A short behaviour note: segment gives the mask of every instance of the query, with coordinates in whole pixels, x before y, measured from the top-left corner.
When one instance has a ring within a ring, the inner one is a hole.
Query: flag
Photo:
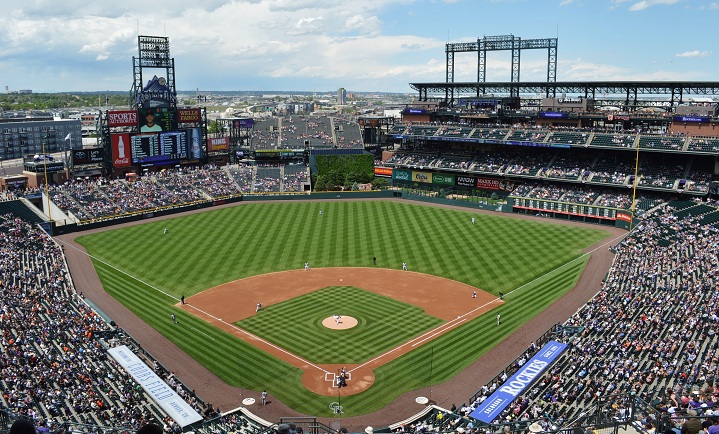
[[[71,139],[71,133],[68,133],[64,140],[66,140],[66,141]]]

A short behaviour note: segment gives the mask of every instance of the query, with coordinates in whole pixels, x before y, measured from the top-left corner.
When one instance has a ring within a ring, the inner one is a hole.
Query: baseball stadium
[[[719,163],[719,123],[714,104],[686,104],[682,97],[719,94],[719,83],[565,83],[556,81],[556,39],[520,40],[527,48],[549,50],[547,82],[454,83],[454,52],[499,50],[515,37],[484,37],[475,43],[447,44],[447,81],[410,84],[418,98],[402,110],[401,119],[379,115],[288,114],[269,118],[219,118],[220,132],[209,132],[205,108],[183,107],[176,98],[174,65],[167,37],[139,36],[130,108],[100,113],[102,135],[97,148],[73,150],[73,171],[98,174],[84,178],[43,154],[25,158],[22,187],[4,180],[0,206],[0,284],[2,291],[2,427],[6,432],[17,419],[30,418],[41,432],[133,433],[152,423],[170,432],[261,434],[410,433],[668,432],[697,424],[719,424],[719,392],[715,388],[719,348]],[[634,98],[618,96],[610,89],[632,86]]]

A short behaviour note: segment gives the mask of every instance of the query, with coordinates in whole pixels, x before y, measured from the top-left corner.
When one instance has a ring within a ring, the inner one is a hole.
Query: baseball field
[[[589,257],[581,251],[609,236],[600,227],[563,225],[394,201],[340,201],[336,202],[252,203],[78,237],[91,256],[105,290],[146,322],[230,385],[267,392],[300,413],[322,416],[331,415],[328,404],[337,398],[332,380],[342,366],[353,374],[340,399],[346,416],[365,414],[381,408],[405,392],[448,380],[574,287]],[[344,329],[328,327],[325,320],[335,315],[357,320],[355,327]],[[255,312],[257,303],[263,303],[263,310]],[[497,326],[497,314],[501,314],[501,326]],[[177,325],[169,318],[175,313]]]

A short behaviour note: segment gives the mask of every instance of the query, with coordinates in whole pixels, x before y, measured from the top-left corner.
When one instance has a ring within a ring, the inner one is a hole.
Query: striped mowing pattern
[[[264,309],[258,314],[238,322],[238,326],[314,363],[320,364],[341,363],[345,364],[360,363],[389,350],[442,323],[441,319],[426,315],[422,309],[378,294],[353,287],[343,286],[326,288]],[[354,317],[359,321],[356,327],[344,330],[331,330],[322,325],[322,320],[334,314]]]
[[[312,267],[347,266],[371,266],[371,257],[378,257],[378,266],[399,269],[405,260],[411,270],[454,279],[496,294],[526,285],[507,298],[501,307],[503,326],[496,328],[496,311],[473,320],[375,371],[376,382],[366,393],[341,398],[347,416],[375,411],[405,392],[451,378],[571,288],[583,269],[586,257],[557,269],[580,255],[581,250],[608,235],[596,227],[576,227],[390,201],[359,202],[254,203],[85,236],[78,239],[91,254],[148,284],[94,261],[107,291],[229,384],[268,392],[302,413],[328,417],[330,397],[320,397],[302,387],[300,371],[172,307],[181,294],[189,296],[204,289],[240,278],[279,270],[300,269],[308,260]],[[295,326],[293,313],[277,320],[297,335],[303,335],[303,327]],[[170,313],[175,312],[181,324],[171,324]],[[428,375],[430,355],[432,360],[432,376]],[[476,225],[471,225],[471,216],[476,216]]]

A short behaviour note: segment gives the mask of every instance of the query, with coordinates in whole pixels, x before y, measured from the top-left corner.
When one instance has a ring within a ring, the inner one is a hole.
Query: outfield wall
[[[401,190],[355,191],[320,192],[291,194],[253,194],[168,208],[146,211],[80,224],[56,225],[52,222],[52,235],[57,235],[98,228],[174,214],[197,209],[209,208],[230,203],[243,202],[281,201],[370,199],[393,198],[404,198],[409,200],[506,213],[541,214],[553,218],[564,219],[592,224],[609,225],[629,230],[631,225],[631,214],[625,210],[526,198],[511,198],[511,203],[504,203],[490,197],[468,196],[454,197],[441,197],[430,190],[425,191],[409,188]]]
[[[282,200],[289,201],[321,199],[325,200],[334,199],[370,199],[402,197],[401,192],[384,190],[380,191],[347,191],[312,193],[308,195],[303,193],[297,194],[253,194],[241,196],[174,207],[154,210],[149,210],[81,224],[75,224],[57,225],[52,221],[52,235],[59,235],[136,221],[150,219],[156,217],[175,214],[192,210],[207,208],[231,203],[244,202],[254,202]]]

